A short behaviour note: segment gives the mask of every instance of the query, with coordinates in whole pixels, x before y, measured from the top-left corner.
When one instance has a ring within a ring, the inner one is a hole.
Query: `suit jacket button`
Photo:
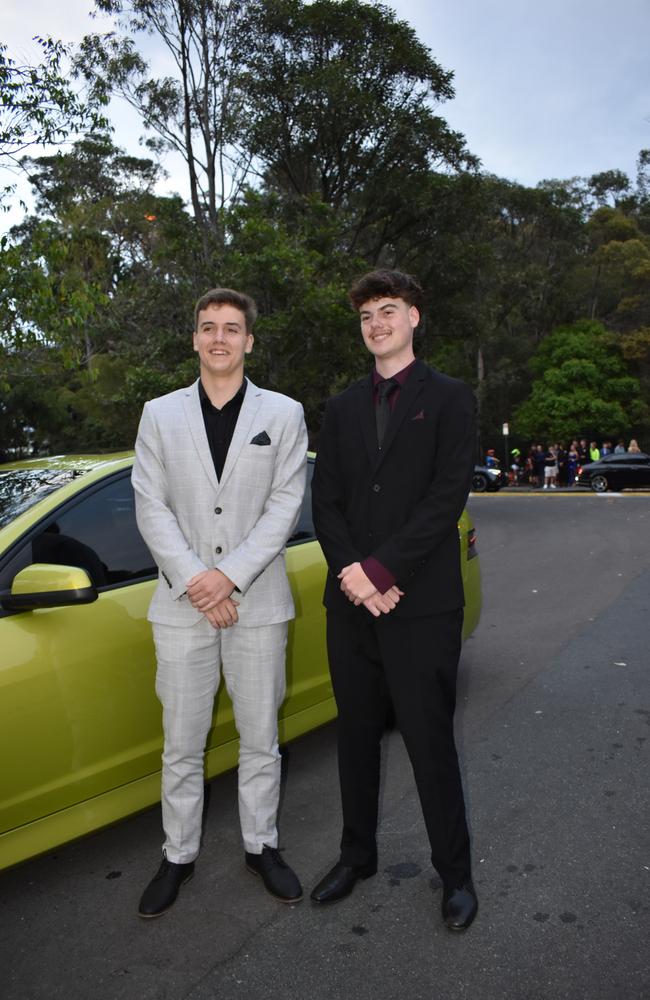
[[[375,483],[376,484],[373,484],[372,488],[375,493],[379,493],[381,489],[381,487],[379,484]]]
[[[221,546],[217,546],[215,549],[215,551],[217,554],[221,554],[222,552],[222,548]]]
[[[217,506],[214,510],[215,514],[216,514],[218,515],[222,513],[222,508],[218,507]]]

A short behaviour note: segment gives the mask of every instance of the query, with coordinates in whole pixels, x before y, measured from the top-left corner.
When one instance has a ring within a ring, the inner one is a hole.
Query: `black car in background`
[[[578,468],[576,479],[577,484],[590,486],[593,491],[603,493],[609,490],[620,490],[634,488],[650,488],[650,456],[643,453],[625,453],[608,455],[595,462],[588,463]]]
[[[503,486],[508,484],[508,474],[499,468],[479,465],[475,465],[472,479],[471,488],[472,492],[497,491]]]

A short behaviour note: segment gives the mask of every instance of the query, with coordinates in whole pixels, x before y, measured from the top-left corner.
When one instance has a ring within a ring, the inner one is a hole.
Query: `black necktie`
[[[397,388],[399,383],[394,378],[390,378],[380,381],[377,386],[378,397],[375,409],[377,432],[378,445],[381,449],[391,413],[389,402],[389,395]]]

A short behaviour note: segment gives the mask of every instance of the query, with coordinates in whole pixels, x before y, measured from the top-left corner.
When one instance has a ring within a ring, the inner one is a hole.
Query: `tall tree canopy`
[[[33,185],[36,211],[0,241],[0,447],[21,446],[31,435],[57,449],[129,446],[143,401],[191,380],[197,371],[189,334],[194,300],[211,285],[230,285],[250,291],[261,305],[254,353],[249,360],[251,377],[302,400],[311,432],[317,432],[325,399],[369,367],[345,293],[355,276],[375,266],[396,266],[419,276],[427,301],[417,351],[426,360],[471,383],[478,393],[483,441],[493,441],[507,419],[516,437],[585,432],[650,436],[650,415],[642,402],[650,397],[650,151],[642,151],[635,180],[614,169],[591,176],[528,187],[481,172],[461,137],[443,120],[444,101],[453,95],[451,75],[388,6],[344,0],[97,0],[98,10],[113,17],[114,31],[85,38],[75,63],[99,103],[118,93],[139,110],[152,159],[128,156],[96,129],[58,155],[22,160]],[[26,121],[57,124],[44,73],[26,93],[37,118],[7,117],[6,135],[19,150]],[[155,194],[163,158],[171,149],[181,153],[187,165],[191,204]],[[168,68],[154,76],[145,56],[150,41],[167,54]],[[56,46],[49,69],[65,83]],[[18,110],[20,87],[10,92],[8,107]]]
[[[240,78],[249,43],[243,25],[247,3],[239,0],[96,0],[97,9],[115,19],[116,31],[85,36],[76,59],[77,70],[90,82],[93,93],[104,99],[109,95],[118,94],[140,113],[149,146],[159,152],[174,151],[180,154],[187,167],[192,210],[203,240],[204,254],[207,260],[212,244],[223,242],[223,212],[238,195],[249,173],[251,157],[242,140],[245,133],[246,109]],[[139,40],[147,34],[162,44],[169,58],[169,75],[152,77],[149,64],[140,51]]]
[[[519,434],[549,440],[565,440],[584,435],[600,439],[604,436],[636,435],[641,424],[648,419],[648,406],[641,400],[638,380],[630,375],[615,337],[600,324],[584,320],[567,327],[559,327],[542,341],[530,365],[535,377],[530,398],[520,407],[515,416],[516,427]]]
[[[250,5],[253,46],[245,85],[251,100],[252,121],[248,140],[254,153],[264,165],[269,182],[290,195],[314,195],[337,210],[356,206],[362,193],[366,214],[398,178],[402,184],[410,173],[473,163],[461,135],[452,131],[435,110],[436,105],[453,97],[452,73],[442,69],[406,22],[398,20],[389,8],[353,0],[316,0],[308,4],[298,0],[277,0]]]
[[[105,122],[101,114],[101,104],[84,101],[71,84],[66,65],[69,50],[61,41],[36,36],[34,40],[41,49],[41,62],[35,65],[16,60],[10,56],[7,45],[0,42],[0,163],[18,164],[20,155],[34,145],[48,145],[59,143],[89,127],[96,128]]]

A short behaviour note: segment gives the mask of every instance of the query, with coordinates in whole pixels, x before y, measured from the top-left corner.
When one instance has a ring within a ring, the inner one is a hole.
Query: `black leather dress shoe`
[[[138,913],[142,918],[151,918],[156,917],[167,911],[173,904],[177,897],[180,887],[192,878],[194,871],[194,862],[183,864],[174,863],[169,861],[164,857],[158,871],[145,890],[140,901]]]
[[[265,845],[261,854],[245,853],[245,861],[247,869],[251,872],[261,877],[268,892],[281,902],[294,903],[302,900],[303,892],[299,880],[293,871],[283,859],[278,849]]]
[[[377,864],[373,863],[365,866],[351,867],[338,862],[313,890],[311,894],[311,899],[319,903],[333,902],[346,897],[351,893],[357,881],[361,879],[366,879],[376,874]]]
[[[478,909],[478,902],[474,888],[470,880],[458,888],[443,888],[442,909],[442,914],[444,922],[449,929],[455,931],[462,931],[468,928],[474,919]]]

